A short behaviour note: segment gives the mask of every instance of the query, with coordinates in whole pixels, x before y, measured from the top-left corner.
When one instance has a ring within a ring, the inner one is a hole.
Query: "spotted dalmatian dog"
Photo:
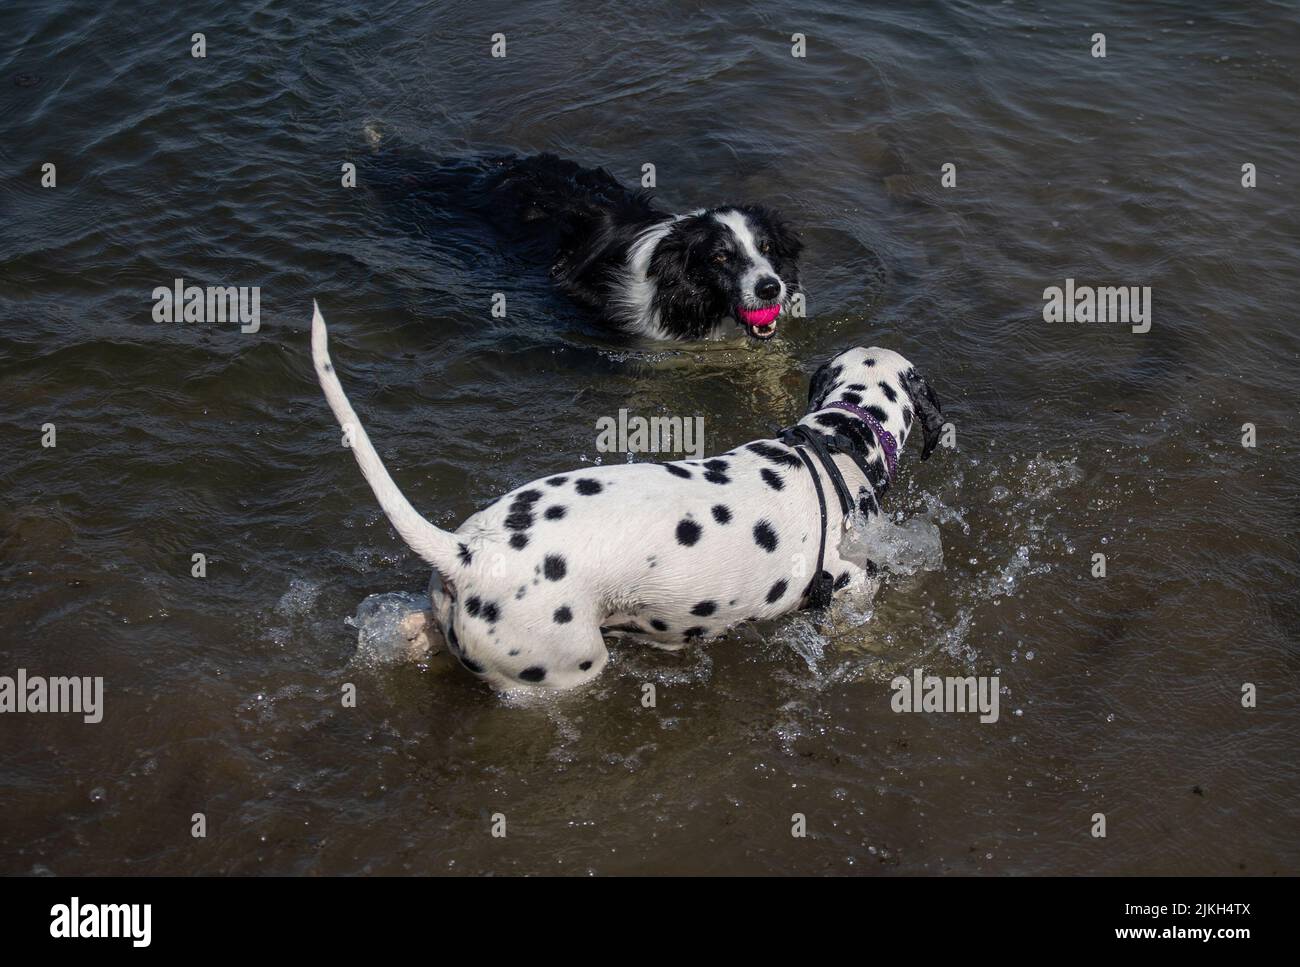
[[[867,572],[839,556],[837,550],[846,520],[826,468],[780,440],[756,440],[712,459],[611,465],[554,474],[523,485],[470,517],[453,533],[437,528],[416,511],[393,482],[351,407],[329,358],[325,322],[316,308],[311,328],[314,365],[330,408],[351,438],[353,453],[387,517],[407,546],[436,569],[430,584],[431,620],[464,668],[496,687],[532,685],[566,690],[597,678],[607,661],[606,634],[615,634],[670,650],[713,638],[740,622],[773,618],[801,607],[808,599],[822,535],[823,515],[811,474],[816,473],[826,501],[824,566],[838,591],[860,590],[869,579]],[[901,449],[918,422],[925,432],[922,460],[935,448],[942,422],[939,405],[929,386],[904,357],[885,348],[854,348],[823,364],[812,380],[808,413],[798,423],[821,436],[835,436],[847,449],[831,455],[862,516],[878,515],[893,459],[859,411]]]

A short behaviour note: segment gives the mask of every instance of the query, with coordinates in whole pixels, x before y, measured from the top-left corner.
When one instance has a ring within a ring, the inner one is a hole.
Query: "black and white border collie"
[[[754,339],[767,340],[776,335],[779,317],[789,313],[792,298],[800,291],[798,259],[803,244],[776,213],[756,205],[728,205],[673,215],[657,209],[644,191],[628,191],[603,169],[587,169],[549,154],[495,158],[489,160],[489,186],[496,203],[506,202],[518,224],[547,235],[556,255],[550,273],[561,291],[598,313],[605,323],[623,332],[661,340],[698,340],[726,338],[737,324]]]

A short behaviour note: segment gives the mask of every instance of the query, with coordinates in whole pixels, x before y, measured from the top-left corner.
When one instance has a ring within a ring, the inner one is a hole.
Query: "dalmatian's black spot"
[[[865,411],[879,422],[883,426],[888,417],[884,410],[875,405],[870,405],[865,407]]]
[[[679,465],[678,464],[663,464],[664,468],[670,473],[685,479],[692,479],[692,473],[687,469]]]
[[[862,401],[862,397],[858,393],[852,392],[846,392],[842,394],[841,399],[845,402],[855,406],[859,405]]]
[[[718,470],[707,470],[704,476],[705,480],[712,483],[722,485],[731,483],[731,478],[723,472]],[[722,461],[713,461],[717,463]]]
[[[874,358],[868,357],[863,360],[863,364],[868,367],[873,367],[876,365],[876,361]]]
[[[668,625],[663,621],[657,618],[650,621],[651,627],[660,632],[666,632],[668,629]]]
[[[839,413],[833,414],[820,415],[816,418],[816,422],[831,429],[836,433],[847,438],[859,449],[866,449],[871,445],[874,439],[864,423],[857,419]]]
[[[788,588],[788,582],[783,579],[778,581],[771,587],[765,599],[769,603],[775,603],[784,595]]]
[[[838,578],[835,581],[833,586],[834,590],[841,590],[849,584],[850,580],[850,575],[847,571],[840,574]]]
[[[864,571],[870,576],[876,576],[879,571],[878,565],[873,561],[867,559]]]
[[[562,606],[555,610],[553,616],[554,623],[563,624],[569,623],[572,619],[572,614],[571,609],[567,606]]]
[[[762,468],[760,472],[760,476],[767,485],[773,489],[779,491],[784,488],[784,483],[781,477],[772,470],[768,468]]]
[[[543,572],[545,577],[551,581],[558,581],[564,578],[567,572],[567,565],[565,560],[562,556],[552,554],[545,557],[543,564]]]
[[[482,601],[476,594],[467,599],[465,603],[465,609],[471,617],[477,617],[480,613]]]
[[[512,657],[519,655],[520,651],[518,648],[508,650],[508,655]]]
[[[877,384],[888,401],[893,402],[897,401],[897,394],[893,387],[886,381],[881,381]]]
[[[683,546],[690,547],[697,543],[700,538],[702,531],[700,525],[689,519],[683,519],[678,524],[676,528],[676,538],[678,543]]]
[[[470,566],[472,562],[473,557],[472,553],[463,542],[458,545],[458,558],[463,566]]]
[[[711,511],[713,518],[717,523],[725,525],[730,522],[732,516],[730,510],[725,505],[719,504],[713,506]]]
[[[686,629],[683,633],[683,640],[686,641],[702,638],[705,633],[705,628],[696,626]]]
[[[765,520],[761,520],[753,526],[753,536],[756,544],[769,553],[773,553],[778,545],[778,538],[770,523]]]
[[[522,532],[513,534],[510,539],[509,543],[511,547],[517,550],[521,550],[527,547],[529,540],[528,535]]]
[[[548,479],[546,482],[549,486],[556,487],[563,485],[568,479],[566,476],[557,476]]]
[[[534,522],[534,516],[526,510],[515,510],[506,517],[504,522],[506,528],[515,531],[524,531],[531,527]]]
[[[854,436],[861,439],[861,421],[842,412],[832,412],[818,415],[814,421],[820,425],[825,426],[850,436]]]
[[[859,498],[858,505],[858,509],[861,514],[865,516],[869,516],[879,512],[879,506],[873,495],[864,495]]]
[[[598,494],[602,492],[603,488],[602,484],[598,481],[588,478],[582,478],[577,481],[575,486],[578,494],[585,496],[589,496]]]
[[[513,502],[516,507],[522,509],[527,508],[541,499],[543,494],[539,491],[530,489],[517,494],[514,498]]]
[[[323,367],[325,372],[330,373],[334,371],[332,364],[327,362]]]
[[[715,458],[704,462],[703,466],[708,470],[722,473],[728,469],[728,463],[724,460]]]
[[[905,428],[910,429],[912,423],[913,417],[912,411],[909,407],[905,406],[902,409],[902,419]]]
[[[463,666],[471,672],[477,675],[482,675],[485,671],[484,667],[470,659],[462,655],[458,658]]]
[[[483,605],[482,610],[482,617],[489,623],[496,623],[499,619],[499,613],[498,606],[494,603],[488,602]]]
[[[521,585],[518,589],[515,594],[515,599],[520,600],[526,595],[527,591],[526,586]]]
[[[845,388],[850,391],[863,392],[866,388],[864,384],[858,383],[854,383],[849,385]]]
[[[555,505],[548,508],[544,513],[545,518],[549,520],[558,520],[564,518],[567,512],[567,508],[563,505]]]
[[[589,670],[593,664],[591,660],[585,660],[579,664],[578,668],[582,671]]]
[[[706,617],[714,614],[717,610],[717,606],[715,602],[710,600],[706,600],[698,603],[691,608],[691,614],[697,616]]]
[[[531,666],[522,670],[518,676],[520,680],[532,683],[538,683],[545,679],[546,673],[545,667],[537,666]]]
[[[790,450],[779,447],[769,443],[760,441],[747,445],[750,451],[770,461],[789,467],[799,467],[803,464],[797,454]]]

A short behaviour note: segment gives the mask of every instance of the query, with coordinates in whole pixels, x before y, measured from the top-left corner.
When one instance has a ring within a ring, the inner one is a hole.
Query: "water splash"
[[[259,613],[258,618],[262,636],[282,648],[289,647],[301,631],[303,623],[309,621],[324,584],[319,580],[294,576],[270,613]]]
[[[923,517],[913,517],[901,523],[897,523],[880,514],[865,520],[857,516],[842,539],[839,548],[840,556],[865,569],[869,561],[888,572],[902,576],[909,576],[920,571],[939,571],[943,569],[943,549],[939,528],[933,521]]]
[[[305,616],[311,612],[322,589],[322,581],[297,577],[293,577],[289,586],[277,603],[275,610],[278,615],[288,618]]]
[[[826,654],[826,649],[830,642],[828,638],[812,619],[807,614],[798,614],[791,619],[785,631],[784,643],[803,659],[809,671],[815,674],[819,671],[820,665]]]
[[[422,661],[440,649],[440,637],[426,622],[426,613],[431,607],[429,596],[408,592],[392,592],[370,595],[358,605],[356,616],[345,618],[345,624],[357,629],[358,638],[354,659],[366,665],[382,665]]]

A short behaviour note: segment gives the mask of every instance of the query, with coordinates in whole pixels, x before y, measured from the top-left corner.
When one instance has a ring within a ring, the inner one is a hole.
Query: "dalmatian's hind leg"
[[[498,634],[489,641],[481,640],[478,647],[471,648],[476,674],[484,674],[490,684],[499,687],[535,686],[550,689],[570,689],[587,683],[598,677],[608,661],[608,651],[599,629],[566,616],[561,623],[539,631],[535,623],[527,626],[500,625]]]

